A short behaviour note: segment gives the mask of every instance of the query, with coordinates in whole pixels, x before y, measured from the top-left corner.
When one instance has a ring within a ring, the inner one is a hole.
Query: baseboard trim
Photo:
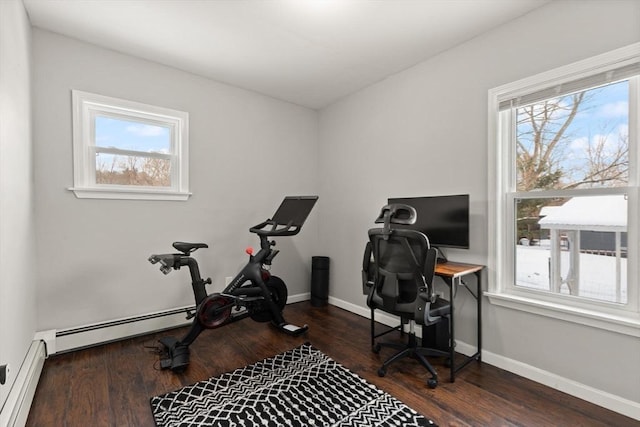
[[[369,308],[364,307],[339,299],[330,296],[328,302],[330,304],[366,318],[370,319],[371,312]],[[378,312],[376,315],[376,321],[383,324],[388,326],[393,327],[397,326],[399,321],[397,317]]]
[[[29,412],[44,363],[46,354],[44,342],[38,340],[32,342],[9,393],[0,413],[0,426],[6,427],[25,426]]]
[[[480,356],[483,362],[518,375],[557,390],[637,420],[640,420],[640,403],[629,400],[546,371],[524,363],[484,350]],[[370,309],[338,299],[334,297],[329,297],[330,304],[366,318],[370,318]],[[469,356],[476,352],[477,347],[456,339],[456,351]],[[398,318],[381,314],[376,314],[376,320],[388,326],[394,326],[398,324]],[[416,334],[420,334],[419,327]]]
[[[484,350],[482,353],[482,361],[489,364],[573,396],[621,414],[640,421],[640,403],[629,400],[621,397],[589,386],[512,359]]]
[[[300,302],[310,300],[311,297],[310,292],[305,292],[307,293],[302,293],[293,295],[289,295],[287,299],[287,304],[291,304]]]
[[[189,325],[193,320],[187,320],[185,314],[187,309],[193,309],[193,306],[185,306],[134,316],[63,329],[55,330],[55,341],[51,336],[51,331],[42,331],[37,333],[47,342],[47,355],[62,353],[81,349],[155,332]],[[310,292],[288,296],[288,303],[293,303],[310,300]]]

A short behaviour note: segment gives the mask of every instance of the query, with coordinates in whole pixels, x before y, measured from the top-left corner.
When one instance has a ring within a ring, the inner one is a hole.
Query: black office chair
[[[386,375],[387,367],[395,361],[411,356],[420,361],[433,376],[426,382],[430,388],[436,388],[438,381],[436,372],[425,356],[449,356],[448,352],[436,349],[419,346],[415,334],[415,323],[428,327],[442,321],[451,314],[449,301],[436,296],[433,281],[437,252],[435,248],[430,248],[428,237],[418,231],[393,227],[397,225],[409,225],[415,223],[417,213],[413,207],[401,204],[385,205],[375,223],[384,223],[383,228],[373,228],[369,230],[369,241],[366,246],[363,261],[363,292],[368,293],[367,304],[371,309],[371,342],[373,351],[378,353],[383,345],[401,350],[385,361],[378,371],[379,377]],[[400,326],[375,335],[375,309],[400,317]],[[408,340],[406,344],[376,342],[376,338],[399,329],[404,336],[404,325],[409,323]]]

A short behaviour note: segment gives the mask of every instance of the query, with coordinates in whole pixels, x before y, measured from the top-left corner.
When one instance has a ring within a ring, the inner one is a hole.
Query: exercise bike
[[[160,271],[167,274],[184,266],[189,267],[196,306],[193,311],[187,310],[187,319],[194,319],[188,333],[180,340],[173,337],[166,337],[159,340],[161,347],[160,368],[180,372],[184,371],[189,363],[189,346],[203,330],[217,328],[248,317],[258,322],[270,322],[284,333],[295,336],[303,334],[308,330],[308,325],[296,326],[285,321],[282,312],[286,304],[287,296],[287,287],[279,277],[270,274],[269,267],[279,251],[273,248],[276,244],[271,237],[292,236],[298,234],[317,200],[318,196],[287,197],[282,202],[273,217],[253,227],[249,231],[258,235],[260,242],[260,250],[253,255],[253,248],[246,248],[249,259],[247,263],[222,292],[207,294],[205,286],[211,283],[211,278],[202,279],[197,262],[191,255],[196,250],[209,247],[204,243],[173,242],[173,246],[179,253],[151,255],[148,259],[152,264],[160,263]]]

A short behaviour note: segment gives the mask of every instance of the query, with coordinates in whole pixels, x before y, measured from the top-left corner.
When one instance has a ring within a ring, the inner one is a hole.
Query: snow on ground
[[[580,287],[579,296],[594,299],[605,301],[623,303],[627,303],[627,258],[621,258],[621,294],[619,302],[616,297],[616,258],[611,256],[588,254],[580,254]],[[517,245],[516,258],[516,285],[528,288],[544,290],[549,290],[550,248],[545,246],[525,246]],[[561,278],[566,279],[569,266],[569,252],[563,251],[561,255]],[[561,293],[570,294],[567,285],[563,284],[561,288]]]

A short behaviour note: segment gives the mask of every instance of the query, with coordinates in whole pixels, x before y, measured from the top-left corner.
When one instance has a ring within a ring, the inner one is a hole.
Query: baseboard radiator
[[[40,332],[39,336],[46,342],[48,355],[76,350],[128,338],[188,325],[193,321],[186,318],[186,313],[194,310],[195,306],[185,306],[146,314],[97,323],[72,328]],[[289,296],[288,303],[293,303],[307,300],[311,297],[309,293],[304,293]]]
[[[45,342],[37,340],[32,343],[22,364],[0,415],[0,427],[23,427],[26,423],[31,405],[43,367],[46,356]]]
[[[192,322],[186,318],[186,313],[194,311],[194,306],[188,306],[135,316],[81,326],[72,328],[49,331],[47,343],[48,354],[60,353],[77,350],[128,338],[187,325]]]

